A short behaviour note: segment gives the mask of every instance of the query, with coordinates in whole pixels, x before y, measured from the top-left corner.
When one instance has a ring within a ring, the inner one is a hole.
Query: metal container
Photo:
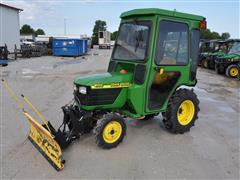
[[[87,49],[86,40],[78,39],[71,39],[65,38],[67,39],[54,38],[53,41],[53,55],[56,56],[78,56],[83,55],[87,53]]]

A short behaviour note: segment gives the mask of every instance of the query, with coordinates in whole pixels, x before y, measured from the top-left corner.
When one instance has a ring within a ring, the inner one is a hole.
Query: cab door
[[[183,22],[170,19],[160,19],[158,24],[158,28],[156,34],[157,39],[155,47],[155,58],[151,68],[152,68],[148,83],[146,112],[162,111],[167,105],[167,101],[170,96],[174,91],[178,85],[183,84],[189,80],[189,24],[185,21]]]

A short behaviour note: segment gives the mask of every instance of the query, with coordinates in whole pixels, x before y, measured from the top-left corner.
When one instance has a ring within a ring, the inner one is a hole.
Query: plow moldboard
[[[49,131],[48,131],[41,125],[35,120],[27,113],[25,112],[24,114],[27,118],[30,124],[30,129],[28,138],[32,143],[39,151],[48,161],[57,171],[62,170],[64,167],[63,160],[61,159],[62,153],[62,151],[59,145]]]

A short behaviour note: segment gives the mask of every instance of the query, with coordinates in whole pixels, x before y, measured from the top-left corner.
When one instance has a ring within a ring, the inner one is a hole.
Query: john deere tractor
[[[163,122],[167,130],[173,133],[183,133],[189,131],[194,124],[198,117],[199,107],[199,101],[195,93],[190,87],[194,87],[197,82],[196,76],[198,61],[200,29],[206,29],[206,22],[204,17],[190,14],[152,8],[153,9],[138,9],[125,12],[121,14],[121,23],[119,28],[117,37],[108,68],[108,72],[102,74],[98,74],[87,76],[80,76],[74,80],[74,97],[72,102],[62,107],[64,116],[62,125],[56,130],[53,127],[50,122],[40,125],[24,110],[24,114],[27,118],[31,125],[29,137],[32,142],[47,158],[58,171],[64,168],[64,162],[61,157],[61,149],[65,148],[73,141],[77,139],[82,135],[89,132],[93,129],[97,145],[106,149],[113,148],[123,141],[126,131],[125,117],[141,120],[148,120],[162,112]],[[24,100],[29,104],[29,100],[23,95]]]
[[[228,53],[222,56],[216,58],[215,61],[215,71],[219,74],[223,74],[225,73],[228,77],[235,78],[239,77],[240,69],[240,40],[238,39],[234,39],[236,40],[231,40],[232,42],[231,47],[230,45]]]
[[[239,41],[235,39],[229,39],[227,40],[218,40],[215,44],[215,46],[214,51],[208,53],[204,60],[204,64],[203,62],[205,68],[211,69],[215,69],[215,61],[216,59],[224,56],[228,54],[232,47],[234,43],[235,42]]]
[[[163,121],[166,128],[173,133],[183,133],[190,130],[198,117],[199,105],[199,101],[195,93],[191,89],[179,88],[184,85],[191,87],[195,86],[197,82],[196,75],[198,62],[199,42],[200,29],[206,29],[206,22],[204,17],[172,11],[157,9],[138,9],[123,13],[121,16],[122,21],[119,28],[116,41],[109,64],[107,73],[93,75],[76,78],[74,82],[74,104],[63,108],[63,110],[71,131],[74,138],[79,136],[79,134],[87,132],[94,128],[96,143],[103,148],[112,148],[117,146],[123,139],[126,133],[126,126],[124,117],[128,117],[136,119],[149,119],[161,113],[165,119]]]
[[[223,40],[207,40],[209,41],[204,41],[201,43],[200,50],[199,61],[199,65],[204,68],[213,69],[215,68],[215,58],[223,55],[227,53],[228,43],[227,41]]]
[[[210,52],[206,58],[205,60],[206,68],[211,69],[215,69],[215,59],[218,57],[220,57],[224,55],[228,52],[228,45],[232,44],[231,43],[231,41],[221,40],[220,40],[216,42],[215,45],[214,51]]]

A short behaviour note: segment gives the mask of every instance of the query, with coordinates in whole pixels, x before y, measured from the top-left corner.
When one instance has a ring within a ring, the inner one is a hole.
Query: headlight
[[[87,92],[87,88],[85,87],[79,87],[79,93],[84,94],[88,93]]]

